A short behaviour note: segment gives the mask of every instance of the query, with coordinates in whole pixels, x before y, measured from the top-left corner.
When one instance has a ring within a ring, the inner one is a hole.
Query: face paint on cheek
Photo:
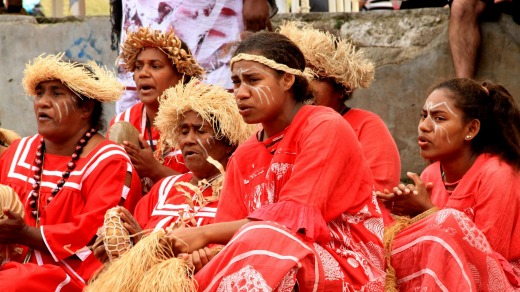
[[[215,140],[213,136],[212,136],[208,138],[207,137],[206,142],[211,149],[212,144],[216,143],[215,142]]]
[[[437,135],[441,140],[445,138],[448,143],[451,144],[451,142],[448,131],[447,132],[446,128],[438,124],[433,118],[431,114],[432,110],[439,107],[443,105],[447,108],[449,112],[456,116],[457,116],[451,109],[447,103],[446,102],[442,102],[434,105],[430,102],[428,103],[427,104],[427,117],[431,122],[433,126],[433,130],[434,134],[437,138]]]
[[[67,100],[63,102],[63,107],[65,111],[65,112],[66,117],[69,113],[69,103],[70,105],[72,104],[71,100]]]
[[[53,108],[56,109],[57,113],[58,123],[61,123],[62,118],[61,109],[60,105],[58,103],[54,102],[52,102]]]
[[[257,87],[249,85],[244,85],[246,86],[255,94],[252,96],[257,96],[260,103],[261,104],[265,103],[263,101],[265,97],[265,99],[267,104],[270,104],[270,100],[273,98],[270,98],[262,87],[266,87],[264,86]]]
[[[207,150],[204,146],[202,142],[198,137],[196,140],[199,146],[204,150],[206,157],[210,156],[209,155]]]
[[[268,105],[272,101],[274,101],[274,97],[272,94],[271,88],[268,86],[264,85],[254,86],[250,85],[250,87],[258,96],[260,100],[260,103],[263,104],[263,99],[264,97]],[[272,72],[265,70],[261,67],[257,66],[252,66],[252,69],[255,69],[265,75],[270,76],[274,78],[276,78],[275,74]]]

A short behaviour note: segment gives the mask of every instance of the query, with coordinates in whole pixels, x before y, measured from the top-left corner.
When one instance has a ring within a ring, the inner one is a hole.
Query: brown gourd
[[[118,121],[113,124],[108,130],[108,139],[115,142],[119,144],[123,144],[123,141],[127,141],[135,145],[139,146],[139,132],[133,125],[128,122],[124,121]]]

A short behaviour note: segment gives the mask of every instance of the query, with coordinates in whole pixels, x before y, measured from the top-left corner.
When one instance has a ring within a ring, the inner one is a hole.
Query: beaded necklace
[[[43,168],[45,147],[45,143],[43,138],[40,139],[40,144],[37,149],[34,164],[35,165],[33,178],[35,182],[32,186],[33,189],[30,194],[31,198],[29,204],[32,210],[31,215],[37,220],[37,224],[39,223],[40,211],[40,191]],[[82,152],[84,147],[90,139],[97,131],[95,128],[90,128],[79,141],[72,156],[70,161],[67,164],[67,169],[62,174],[61,179],[57,182],[56,187],[52,190],[51,195],[47,200],[47,205],[49,204],[62,188],[69,177],[72,171],[76,167],[76,162],[79,158]]]

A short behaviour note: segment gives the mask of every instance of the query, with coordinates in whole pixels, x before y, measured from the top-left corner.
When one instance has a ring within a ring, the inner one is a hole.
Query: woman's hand
[[[170,246],[174,254],[178,254],[185,253],[190,254],[196,250],[202,249],[209,244],[207,237],[204,232],[204,227],[198,227],[188,228],[180,227],[182,228],[177,228],[170,231],[163,237],[164,241],[163,244]]]
[[[132,143],[127,141],[123,141],[123,146],[130,158],[132,163],[138,174],[142,178],[146,177],[150,178],[154,182],[156,182],[162,178],[173,175],[180,174],[169,167],[163,165],[155,159],[152,149],[145,140],[141,134],[139,136],[140,145],[136,145]]]
[[[103,240],[104,240],[104,236],[100,235],[92,247],[92,250],[94,255],[100,262],[104,264],[109,263],[109,259],[105,247]]]
[[[407,176],[413,180],[414,184],[408,184],[406,185],[401,183],[390,192],[385,189],[384,193],[376,192],[377,197],[382,201],[387,209],[392,213],[398,215],[405,215],[413,217],[433,207],[434,206],[430,199],[433,186],[432,182],[425,184],[416,173],[408,172]]]
[[[179,254],[178,257],[187,261],[189,266],[193,267],[194,269],[194,273],[196,273],[202,269],[214,256],[210,249],[208,247],[204,247],[203,249],[196,250],[191,253],[192,254],[183,253]]]
[[[132,238],[135,245],[141,239],[143,235],[142,232],[142,228],[140,225],[130,212],[125,208],[121,206],[119,206],[117,210],[121,219],[123,222],[123,226],[126,228],[130,235],[134,235]]]
[[[19,214],[12,212],[7,208],[3,208],[2,212],[5,218],[0,220],[0,243],[5,244],[22,244],[22,236],[28,232],[29,227],[24,220]]]
[[[139,139],[140,145],[136,145],[132,143],[127,141],[123,141],[123,146],[125,150],[129,156],[134,167],[138,173],[139,177],[152,177],[154,172],[155,167],[162,166],[154,157],[152,149],[145,140],[142,135],[139,135]]]
[[[6,207],[1,210],[5,218],[0,220],[0,244],[21,244],[33,248],[42,252],[48,253],[48,249],[43,239],[40,228],[28,226],[22,217],[16,213],[12,212]]]

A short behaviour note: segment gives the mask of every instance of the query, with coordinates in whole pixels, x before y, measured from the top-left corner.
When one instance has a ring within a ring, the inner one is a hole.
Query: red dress
[[[300,291],[335,291],[359,289],[363,288],[367,291],[383,291],[384,281],[382,242],[383,222],[373,191],[373,179],[353,131],[340,115],[327,107],[304,106],[294,118],[291,124],[281,133],[263,142],[259,142],[254,136],[239,147],[228,162],[226,180],[218,208],[216,222],[229,221],[250,218],[254,221],[243,226],[220,253],[203,269],[195,276],[201,290],[244,291],[256,288],[258,292],[270,289],[291,292],[297,280]]]
[[[520,174],[505,162],[501,162],[497,156],[482,154],[477,159],[452,192],[446,192],[441,175],[440,164],[436,162],[425,169],[421,176],[424,182],[434,182],[432,201],[443,210],[420,221],[401,232],[395,239],[392,256],[392,263],[396,271],[402,291],[408,291],[421,287],[428,290],[465,291],[505,291],[520,290],[520,189]]]
[[[120,121],[125,121],[131,123],[139,132],[155,152],[156,147],[157,148],[160,135],[159,131],[152,125],[147,128],[147,121],[144,104],[142,103],[138,103],[121,113],[117,114],[110,122],[110,126],[114,123]],[[184,173],[189,171],[186,167],[180,150],[174,150],[163,153],[163,164],[177,172]]]
[[[377,115],[369,111],[353,108],[347,111],[343,116],[349,123],[355,132],[360,143],[364,155],[372,172],[376,185],[376,190],[382,191],[386,189],[390,191],[400,183],[401,162],[398,149],[392,136],[383,120]]]
[[[147,195],[140,200],[133,215],[144,230],[159,229],[168,227],[173,223],[178,222],[182,215],[186,219],[193,217],[195,224],[187,224],[190,226],[200,226],[213,223],[217,209],[218,201],[213,201],[201,206],[195,204],[194,208],[190,207],[192,199],[196,194],[190,189],[183,186],[178,186],[190,194],[190,198],[186,199],[186,194],[176,188],[178,182],[184,182],[188,183],[193,176],[192,172],[184,174],[166,177],[155,184]],[[213,192],[211,187],[201,189],[204,197],[211,197]]]
[[[0,266],[0,291],[52,291],[61,289],[63,291],[80,291],[95,270],[102,266],[87,246],[92,244],[98,228],[102,226],[106,210],[119,204],[124,200],[124,206],[132,211],[141,196],[139,179],[122,147],[105,139],[85,156],[77,159],[76,166],[60,191],[48,205],[47,200],[70,160],[69,156],[45,154],[40,192],[43,209],[40,216],[40,228],[43,239],[50,253],[46,253],[35,250],[27,264],[21,264],[27,252],[26,247],[21,255]],[[13,188],[19,196],[25,207],[25,221],[30,226],[36,226],[36,221],[32,216],[29,198],[32,187],[34,170],[32,170],[36,152],[41,136],[35,135],[14,142],[0,159],[0,182]],[[124,185],[127,172],[132,173],[132,183],[130,189]]]

